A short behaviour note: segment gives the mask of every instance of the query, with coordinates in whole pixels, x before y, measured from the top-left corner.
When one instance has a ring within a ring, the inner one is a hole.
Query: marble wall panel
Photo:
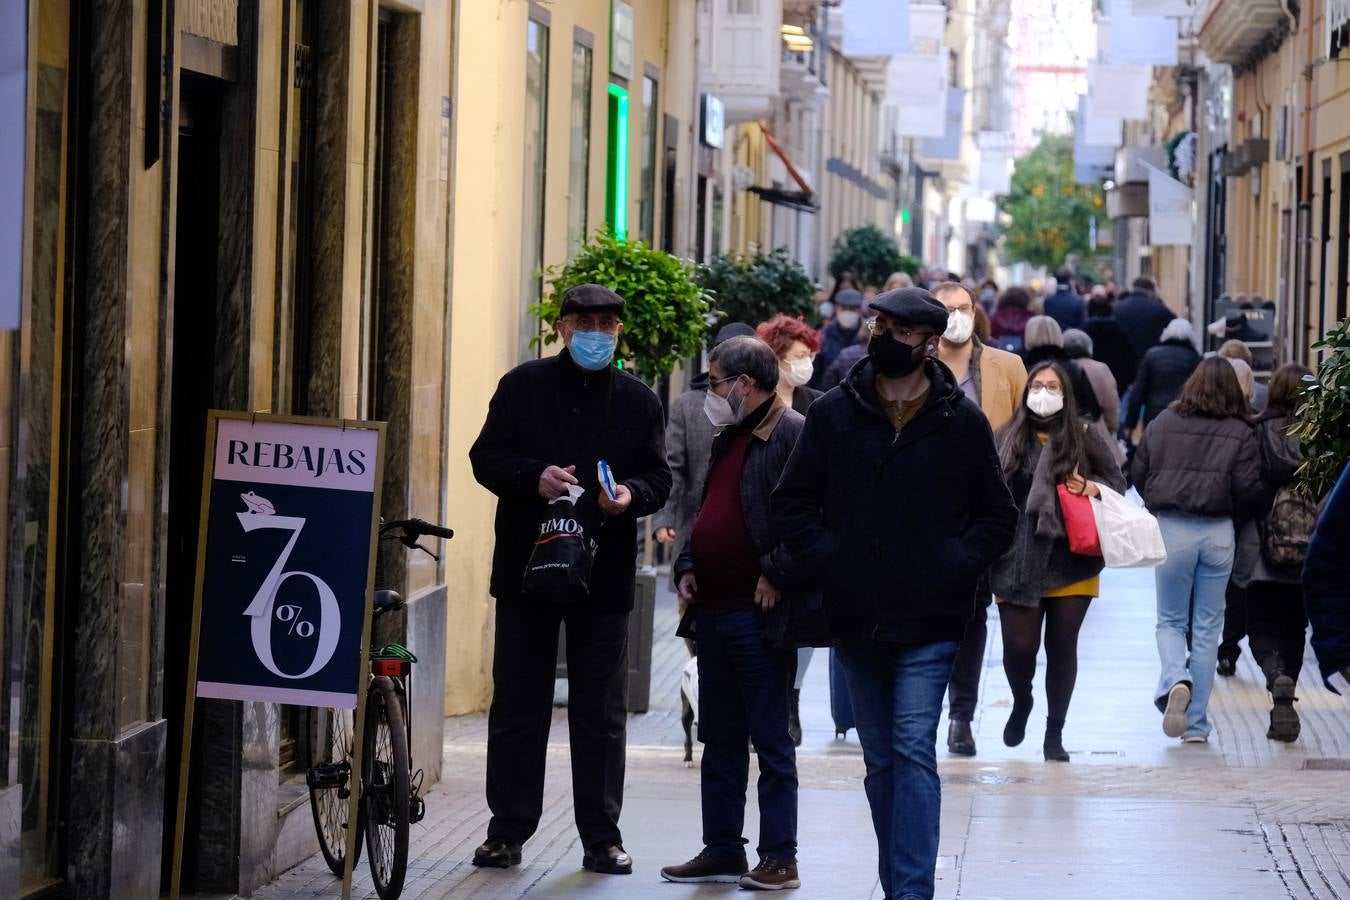
[[[442,585],[413,596],[408,604],[406,645],[418,658],[418,663],[414,666],[409,703],[413,718],[413,742],[410,748],[414,769],[424,770],[424,786],[429,786],[441,779],[443,744],[442,713],[445,678],[445,657],[447,622],[447,588]]]
[[[113,743],[112,830],[112,867],[109,875],[110,897],[155,897],[159,894],[161,853],[164,823],[163,789],[167,722],[161,720],[141,726]]]
[[[0,897],[18,897],[21,860],[21,817],[23,788],[20,784],[0,789]]]
[[[130,230],[130,283],[128,318],[126,324],[126,352],[130,390],[128,424],[133,430],[156,425],[160,364],[158,335],[160,323],[160,295],[162,282],[161,235],[159,224],[162,220],[164,201],[162,166],[148,170],[134,165],[131,177],[131,197],[134,226]],[[144,131],[142,127],[134,132],[133,143],[139,148],[144,142]]]

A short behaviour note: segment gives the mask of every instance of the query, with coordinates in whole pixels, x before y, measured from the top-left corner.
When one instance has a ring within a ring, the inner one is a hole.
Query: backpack
[[[1286,485],[1277,491],[1262,530],[1262,552],[1265,562],[1272,567],[1283,568],[1301,567],[1305,560],[1309,543],[1317,520],[1317,504],[1312,498],[1295,490],[1292,486]]]

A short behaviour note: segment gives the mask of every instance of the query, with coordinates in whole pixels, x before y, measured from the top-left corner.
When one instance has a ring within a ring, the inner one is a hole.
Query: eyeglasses
[[[872,336],[877,336],[889,331],[897,339],[912,346],[917,346],[917,344],[934,336],[932,332],[926,332],[916,331],[903,326],[883,321],[878,316],[867,320],[866,325],[868,331]],[[919,338],[918,342],[913,341],[915,337]]]
[[[967,315],[973,315],[973,304],[967,303],[962,305],[948,308],[949,313],[961,313]]]
[[[613,335],[621,324],[621,320],[613,315],[602,314],[598,315],[592,314],[581,314],[573,313],[565,317],[575,331],[588,332],[598,331]]]
[[[1062,387],[1054,384],[1038,383],[1033,383],[1030,388],[1031,392],[1039,391],[1045,391],[1053,395],[1061,396],[1063,392]]]

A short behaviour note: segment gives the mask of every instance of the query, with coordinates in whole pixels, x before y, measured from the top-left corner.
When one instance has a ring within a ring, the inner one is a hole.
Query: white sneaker
[[[1183,737],[1181,741],[1185,744],[1208,744],[1208,736],[1200,734],[1191,734]]]
[[[1168,693],[1162,728],[1165,735],[1174,738],[1180,737],[1185,733],[1187,726],[1187,711],[1191,697],[1191,687],[1185,683],[1178,683],[1171,688]]]

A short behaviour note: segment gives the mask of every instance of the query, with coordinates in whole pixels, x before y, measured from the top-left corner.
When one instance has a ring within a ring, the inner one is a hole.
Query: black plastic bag
[[[550,502],[540,519],[535,543],[524,573],[522,592],[526,597],[548,603],[575,603],[585,600],[590,591],[590,579],[598,543],[598,533],[602,521],[597,505],[583,495],[582,489],[574,485],[569,492]]]

